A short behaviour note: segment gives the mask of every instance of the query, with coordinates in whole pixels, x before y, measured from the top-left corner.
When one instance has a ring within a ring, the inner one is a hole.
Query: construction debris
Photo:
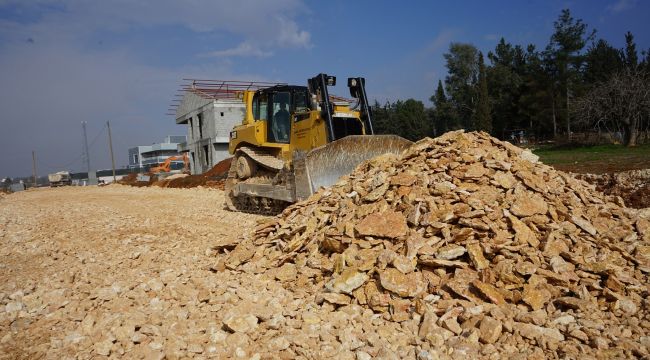
[[[321,303],[320,319],[302,321],[315,324],[321,319],[339,314],[336,307],[344,307],[351,317],[371,310],[376,316],[399,325],[379,335],[385,345],[376,346],[368,333],[356,340],[365,355],[389,358],[400,352],[400,346],[415,345],[418,358],[545,358],[594,356],[599,358],[650,357],[650,288],[647,277],[650,270],[650,220],[633,209],[626,208],[614,197],[604,196],[587,183],[538,162],[536,155],[484,134],[455,131],[434,139],[423,139],[400,156],[383,156],[365,163],[330,189],[322,189],[306,201],[290,206],[280,216],[260,223],[252,235],[219,260],[223,268],[251,274],[266,273],[282,280],[287,288],[304,291]],[[409,343],[394,343],[390,333],[408,334]],[[253,318],[244,320],[247,328],[253,325]]]
[[[174,174],[163,178],[156,174],[148,173],[149,181],[138,181],[138,174],[130,174],[119,181],[120,184],[134,186],[138,187],[155,186],[167,188],[190,188],[202,186],[202,187],[215,188],[223,190],[225,178],[230,167],[231,158],[227,158],[218,163],[206,173],[194,175],[182,174]]]
[[[596,189],[607,195],[620,196],[624,202],[626,206],[641,209],[650,207],[650,169],[634,170],[614,173],[596,174],[576,174],[577,178],[585,180],[590,183],[596,185]]]

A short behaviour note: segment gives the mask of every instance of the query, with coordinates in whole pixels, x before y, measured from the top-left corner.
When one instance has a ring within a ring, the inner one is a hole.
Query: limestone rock
[[[498,340],[501,335],[502,331],[502,322],[489,316],[485,316],[481,321],[479,329],[480,333],[479,337],[482,342],[490,344],[494,343]]]
[[[405,217],[400,213],[392,211],[385,211],[387,212],[374,213],[367,216],[354,227],[361,236],[372,236],[392,238],[404,237],[407,234],[408,228]]]
[[[515,215],[519,217],[526,217],[531,216],[537,214],[545,214],[548,210],[548,206],[544,199],[539,195],[534,193],[532,194],[524,194],[526,193],[517,195],[514,202],[510,208],[510,212]]]
[[[457,245],[452,244],[444,246],[439,249],[436,254],[436,258],[446,260],[452,260],[457,258],[463,255],[466,251],[465,247]]]
[[[353,291],[363,285],[369,278],[367,274],[362,272],[357,271],[356,269],[351,268],[346,270],[338,276],[329,281],[326,285],[326,287],[329,291],[337,293],[343,293],[351,295]]]
[[[393,268],[388,268],[380,273],[380,280],[382,287],[402,297],[415,297],[423,293],[426,288],[426,284],[423,278],[422,273],[418,272],[408,273],[410,274],[404,274],[398,270]]]
[[[238,314],[230,314],[226,316],[223,322],[227,329],[233,332],[242,333],[248,333],[253,331],[257,328],[258,324],[258,318],[251,314],[240,315]]]

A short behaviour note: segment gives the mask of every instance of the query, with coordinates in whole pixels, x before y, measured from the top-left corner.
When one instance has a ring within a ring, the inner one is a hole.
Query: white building
[[[186,136],[182,135],[177,136],[166,136],[163,142],[150,145],[138,146],[129,149],[129,168],[147,168],[161,164],[168,158],[172,156],[179,155],[178,146],[186,141]],[[178,160],[173,162],[176,163],[183,164],[183,160]]]
[[[229,157],[228,147],[230,132],[235,125],[241,124],[245,115],[245,105],[241,99],[242,90],[254,90],[275,85],[277,83],[246,82],[210,80],[191,80],[190,84],[183,87],[183,98],[175,108],[175,119],[177,124],[187,124],[187,142],[179,145],[179,151],[189,153],[190,168],[192,174],[200,174],[206,172],[219,162]]]

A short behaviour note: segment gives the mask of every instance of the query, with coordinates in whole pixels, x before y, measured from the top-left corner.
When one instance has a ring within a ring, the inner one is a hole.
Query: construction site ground
[[[225,273],[211,271],[215,259],[210,254],[210,245],[218,240],[234,239],[253,227],[258,216],[230,212],[223,209],[223,191],[207,189],[188,189],[138,188],[121,185],[103,187],[70,187],[31,190],[0,197],[0,301],[3,305],[19,303],[27,309],[38,309],[37,313],[0,311],[0,358],[64,358],[68,356],[89,357],[93,354],[140,354],[172,356],[175,352],[198,354],[211,351],[206,346],[214,336],[227,336],[220,328],[224,311],[236,305],[241,297],[249,296],[259,284],[234,280]],[[117,337],[127,336],[131,346],[103,349],[110,333]],[[140,339],[132,342],[137,326]]]
[[[312,280],[323,276],[296,271],[301,260],[267,271],[254,266],[227,266],[228,254],[241,239],[256,231],[257,237],[266,236],[269,217],[230,212],[223,205],[223,190],[205,187],[189,188],[137,187],[115,184],[101,187],[71,187],[36,189],[0,196],[0,359],[29,358],[95,358],[103,356],[133,358],[336,358],[340,359],[401,358],[431,358],[443,340],[431,337],[440,330],[445,332],[445,347],[456,329],[456,313],[452,326],[447,323],[447,313],[440,318],[441,327],[435,326],[427,315],[395,320],[401,313],[395,309],[411,302],[395,297],[384,316],[357,304],[345,294],[314,295]],[[461,343],[445,354],[455,358],[473,358],[469,354],[498,358],[498,351],[520,352],[523,358],[544,358],[543,351],[557,351],[557,344],[546,339],[563,336],[555,328],[549,338],[547,333],[527,335],[528,330],[552,329],[528,324],[550,324],[550,320],[533,318],[504,319],[494,304],[467,308],[463,314],[475,311],[487,311],[498,319],[498,333],[485,341],[492,328],[486,319],[471,334],[488,343],[475,352]],[[505,329],[513,324],[522,328],[513,332],[532,340],[492,345],[501,333],[502,323],[504,330],[499,343],[509,340]],[[645,348],[626,344],[626,354],[631,357],[645,357],[649,338],[642,335],[641,342]],[[421,322],[435,328],[425,342],[427,351],[413,335],[424,331]],[[603,351],[608,345],[592,335],[584,344]],[[646,330],[648,319],[640,317],[629,328]],[[237,257],[251,258],[246,248],[236,248]],[[479,323],[469,318],[462,326],[477,327]],[[574,321],[581,312],[557,318]],[[288,235],[305,228],[296,223]],[[583,334],[576,332],[573,341],[581,340]],[[625,297],[621,304],[632,306]]]

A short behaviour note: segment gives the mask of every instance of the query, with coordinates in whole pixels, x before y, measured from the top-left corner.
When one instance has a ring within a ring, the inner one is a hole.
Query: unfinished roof
[[[241,102],[240,94],[246,90],[255,90],[262,89],[278,85],[287,85],[283,83],[246,81],[219,80],[199,79],[183,79],[183,82],[168,110],[168,115],[174,115],[177,123],[182,123],[186,122],[185,116],[190,112],[215,101],[232,102]]]

